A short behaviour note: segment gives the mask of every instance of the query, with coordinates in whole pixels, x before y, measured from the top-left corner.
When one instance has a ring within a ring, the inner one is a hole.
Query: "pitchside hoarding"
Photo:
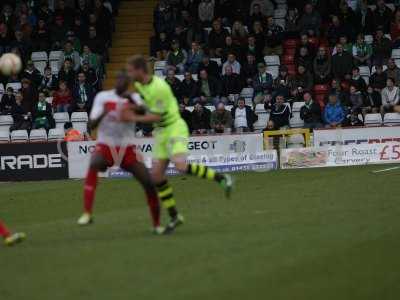
[[[314,146],[317,147],[341,145],[353,145],[383,143],[400,142],[400,126],[394,126],[390,127],[382,127],[352,128],[322,129],[314,130]]]
[[[281,150],[280,165],[281,169],[305,168],[326,167],[349,166],[374,164],[395,163],[400,163],[400,143],[389,142],[384,144],[365,144],[341,146],[341,145],[326,147],[318,147],[291,149],[285,149]]]

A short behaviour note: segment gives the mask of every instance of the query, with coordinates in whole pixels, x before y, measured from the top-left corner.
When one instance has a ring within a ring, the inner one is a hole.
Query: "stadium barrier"
[[[286,149],[282,149],[280,153],[280,169],[306,168],[327,167],[349,166],[392,163],[400,163],[400,142],[389,142],[387,143],[364,144],[348,145],[338,145],[334,146],[318,147]]]
[[[64,142],[59,144],[55,143],[4,144],[1,145],[0,150],[0,181],[21,181],[40,180],[61,179],[65,179],[69,178],[68,159],[63,159],[62,153],[68,154],[66,149],[66,145]]]

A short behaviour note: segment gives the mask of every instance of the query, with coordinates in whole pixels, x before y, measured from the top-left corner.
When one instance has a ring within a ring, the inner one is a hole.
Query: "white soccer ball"
[[[4,53],[0,58],[0,71],[3,75],[8,76],[15,74],[17,74],[21,71],[22,67],[22,62],[20,58],[20,57],[15,54],[11,53]]]

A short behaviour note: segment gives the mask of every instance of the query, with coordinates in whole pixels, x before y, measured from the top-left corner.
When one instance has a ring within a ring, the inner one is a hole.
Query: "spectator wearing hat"
[[[285,104],[285,100],[284,96],[279,94],[276,97],[275,103],[272,105],[270,115],[270,119],[274,124],[276,129],[288,128],[289,126],[289,122],[291,114],[290,107],[286,102]]]
[[[40,72],[34,65],[34,63],[30,60],[27,61],[26,67],[22,73],[22,77],[25,78],[29,79],[35,87],[38,87],[40,85],[42,78],[42,76]]]
[[[258,63],[257,67],[258,69],[258,74],[254,77],[253,82],[253,86],[255,95],[254,100],[254,104],[264,103],[265,96],[270,93],[273,85],[273,80],[272,75],[267,72],[267,68],[265,64],[263,63]]]
[[[330,81],[331,75],[330,77],[331,71],[331,60],[329,55],[327,55],[327,52],[325,47],[320,47],[318,50],[316,57],[314,59],[313,63],[314,79],[314,83],[317,84],[326,84]]]
[[[332,128],[341,127],[343,122],[345,119],[345,112],[336,95],[337,94],[330,94],[329,96],[327,105],[325,106],[324,113],[324,121],[326,125],[327,128]]]
[[[254,124],[258,119],[258,117],[254,112],[251,107],[245,104],[245,100],[243,97],[239,97],[237,105],[236,105],[232,108],[231,112],[233,125],[233,129],[237,132],[250,132],[254,131]]]
[[[4,115],[11,114],[13,109],[16,104],[15,96],[14,95],[14,91],[12,87],[8,87],[6,93],[5,92],[1,98],[0,105],[0,114]]]
[[[304,122],[304,127],[306,128],[313,129],[320,128],[322,127],[321,108],[319,104],[312,99],[312,96],[310,92],[305,92],[303,96],[304,101],[305,105],[301,107],[300,112],[300,117]]]
[[[230,111],[226,110],[224,103],[223,104],[222,102],[217,104],[216,110],[211,113],[210,124],[212,130],[216,133],[229,133],[231,132],[232,122],[232,116]]]
[[[67,41],[64,45],[64,49],[61,55],[60,56],[58,63],[60,67],[60,69],[66,59],[69,59],[72,63],[72,67],[74,71],[78,71],[80,67],[80,57],[78,52],[74,50],[72,43],[69,41]]]
[[[38,129],[43,128],[47,131],[55,126],[55,122],[52,115],[52,108],[50,104],[46,102],[46,96],[44,92],[40,92],[39,94],[38,101],[32,114],[33,124],[32,128],[34,129]]]
[[[173,40],[171,44],[171,50],[168,55],[167,58],[167,69],[173,68],[176,72],[178,74],[183,74],[185,70],[185,65],[187,61],[187,54],[185,50],[180,48],[179,42],[177,40]]]
[[[192,121],[191,121],[193,133],[196,134],[206,134],[211,129],[210,124],[211,113],[210,110],[205,107],[201,104],[200,103],[196,103],[194,107],[194,109],[192,113]]]

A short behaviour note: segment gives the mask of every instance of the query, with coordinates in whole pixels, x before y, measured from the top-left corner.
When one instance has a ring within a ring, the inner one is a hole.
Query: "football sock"
[[[8,238],[6,237],[10,236],[10,232],[6,226],[1,220],[0,223],[0,236],[4,238]]]
[[[176,207],[176,202],[174,198],[173,191],[173,189],[169,184],[167,180],[166,180],[156,185],[157,186],[158,196],[163,205],[168,211],[169,215],[172,219],[176,217],[178,213]]]
[[[97,183],[97,170],[89,169],[85,180],[84,191],[84,211],[91,214],[92,213],[95,194]]]
[[[159,202],[157,194],[158,193],[154,190],[150,190],[152,191],[146,191],[147,199],[150,212],[152,218],[153,226],[156,227],[160,226],[160,209]]]
[[[214,180],[218,182],[221,182],[224,178],[222,174],[218,173],[214,170],[213,169],[203,165],[199,164],[191,163],[193,164],[188,164],[187,170],[187,174],[195,176],[199,178],[203,178],[209,180]]]

